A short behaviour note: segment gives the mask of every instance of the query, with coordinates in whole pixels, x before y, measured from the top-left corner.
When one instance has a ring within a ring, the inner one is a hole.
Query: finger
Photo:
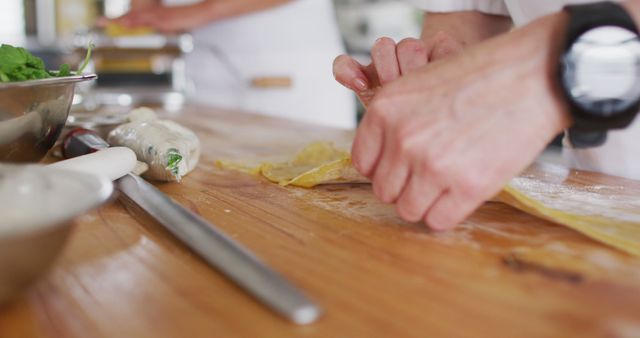
[[[398,148],[391,132],[385,134],[386,139],[383,146],[383,150],[373,175],[373,189],[376,196],[386,203],[391,203],[395,202],[406,183],[409,172],[409,165]]]
[[[125,16],[119,19],[118,20],[117,22],[125,27],[130,28],[140,27],[141,26],[146,25],[146,18],[142,15],[140,15],[132,13]]]
[[[412,38],[408,38],[399,42],[396,48],[396,52],[400,71],[401,74],[406,74],[427,64],[427,52],[425,44],[422,40]]]
[[[103,28],[107,26],[107,25],[113,21],[108,18],[104,17],[99,17],[96,21],[95,23],[96,27]]]
[[[383,145],[384,132],[382,126],[378,121],[377,113],[375,109],[371,109],[364,117],[356,132],[352,148],[352,161],[354,166],[360,173],[369,178],[372,178],[372,174],[378,161]]]
[[[371,54],[374,65],[381,85],[384,85],[396,79],[400,76],[400,72],[396,52],[396,46],[394,40],[384,37],[379,39],[378,39],[372,48]]]
[[[165,24],[161,22],[160,22],[154,27],[158,32],[167,34],[176,33],[182,32],[182,30],[174,26],[169,24]]]
[[[374,89],[381,86],[381,84],[374,64],[373,62],[363,68],[363,71],[368,80],[368,84],[370,88],[374,88]]]
[[[446,34],[440,34],[434,38],[432,46],[429,48],[429,52],[428,61],[434,61],[455,55],[461,52],[463,48],[462,44],[450,36]]]
[[[121,18],[126,20],[125,24],[130,27],[151,27],[156,28],[159,24],[158,16],[156,10],[148,10],[144,11],[139,11],[131,12]]]
[[[129,14],[124,15],[117,18],[111,19],[112,20],[107,19],[105,25],[105,26],[109,24],[110,23],[112,23],[128,27],[130,26],[131,16],[132,16],[129,12]]]
[[[364,67],[351,57],[347,55],[340,55],[334,60],[333,69],[334,78],[341,84],[357,93],[365,91],[369,89],[367,78],[364,72]]]
[[[378,166],[376,166],[372,181],[374,193],[379,199],[386,203],[395,203],[404,187],[406,186],[409,175],[408,165],[404,162],[395,161],[386,159],[384,153],[382,153]]]
[[[424,218],[425,223],[431,228],[439,231],[452,229],[457,225],[464,221],[475,210],[484,202],[482,199],[474,198],[468,198],[466,194],[458,193],[454,190],[448,190],[435,201],[432,208],[427,213]]]
[[[169,34],[185,32],[184,23],[179,20],[175,20],[175,18],[168,18],[165,20],[157,19],[151,24],[156,30],[162,33]]]
[[[422,220],[431,206],[442,193],[443,190],[441,182],[432,180],[426,173],[417,171],[412,171],[406,185],[400,195],[396,202],[396,212],[401,218],[409,222],[416,222]]]
[[[501,183],[498,179],[497,184],[495,178],[485,173],[476,173],[476,175],[468,173],[465,175],[451,175],[456,178],[452,183],[449,189],[437,200],[424,218],[426,224],[435,230],[444,230],[451,229],[463,221],[485,202],[497,194],[502,188],[506,182]]]

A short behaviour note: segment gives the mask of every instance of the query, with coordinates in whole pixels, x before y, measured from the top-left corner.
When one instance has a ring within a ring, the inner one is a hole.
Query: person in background
[[[413,222],[422,220],[435,230],[451,229],[502,188],[510,178],[519,173],[537,157],[556,134],[568,129],[565,139],[566,153],[572,166],[640,180],[640,123],[636,117],[640,100],[640,82],[637,61],[640,57],[640,45],[636,24],[640,19],[640,1],[628,1],[618,5],[612,2],[570,1],[573,5],[561,10],[569,1],[484,0],[466,1],[412,0],[427,12],[421,39],[408,39],[395,44],[391,39],[381,38],[372,49],[372,65],[362,66],[344,54],[334,61],[334,75],[339,82],[356,92],[369,109],[357,131],[352,151],[354,164],[359,171],[372,179],[375,194],[385,202],[395,203],[397,212],[403,219]],[[510,18],[519,28],[510,30]]]
[[[352,94],[335,83],[329,72],[334,56],[344,51],[331,0],[170,0],[132,0],[130,12],[111,21],[129,28],[148,27],[163,33],[191,32],[194,42],[194,51],[186,55],[187,76],[195,85],[189,96],[193,102],[219,107],[258,113],[340,128],[354,128],[356,123],[356,109]]]

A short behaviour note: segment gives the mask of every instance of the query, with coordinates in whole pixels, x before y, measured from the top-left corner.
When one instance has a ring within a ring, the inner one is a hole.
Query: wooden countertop
[[[139,337],[563,337],[640,337],[640,260],[598,244],[571,230],[542,221],[499,203],[487,203],[453,232],[434,234],[421,225],[404,223],[394,215],[393,208],[375,200],[368,185],[327,186],[313,189],[284,188],[245,174],[216,169],[215,159],[247,159],[276,154],[288,154],[312,140],[331,140],[348,145],[350,133],[267,118],[189,106],[177,119],[199,133],[204,151],[199,167],[179,184],[159,184],[159,188],[184,205],[218,225],[220,229],[244,245],[320,303],[326,313],[315,325],[297,327],[274,315],[202,261],[144,213],[120,199],[79,219],[71,239],[54,268],[21,301],[0,311],[0,337]],[[640,193],[639,183],[589,173],[581,176],[586,183],[614,182]]]

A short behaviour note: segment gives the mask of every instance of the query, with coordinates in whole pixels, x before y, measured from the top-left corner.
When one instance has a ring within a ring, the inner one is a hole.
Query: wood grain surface
[[[312,189],[284,188],[245,174],[215,168],[215,159],[255,159],[286,155],[312,140],[331,140],[347,145],[352,134],[268,118],[191,106],[175,118],[197,132],[203,144],[203,157],[197,169],[180,183],[156,185],[180,203],[203,216],[253,252],[316,300],[326,310],[322,319],[309,326],[295,326],[268,311],[192,253],[134,205],[121,197],[99,210],[79,218],[68,245],[51,272],[17,303],[0,310],[0,338],[23,337],[282,337],[640,337],[640,260],[606,247],[568,229],[535,218],[499,203],[487,203],[453,232],[433,233],[422,225],[405,223],[395,216],[393,207],[376,201],[369,185],[335,185]],[[585,172],[573,179],[576,184],[622,184],[628,193],[640,194],[639,183]]]

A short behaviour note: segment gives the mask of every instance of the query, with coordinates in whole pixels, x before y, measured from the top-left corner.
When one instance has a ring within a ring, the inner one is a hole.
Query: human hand
[[[128,28],[136,28],[141,27],[150,28],[158,32],[165,33],[176,33],[185,32],[201,26],[207,24],[209,20],[208,10],[205,6],[208,2],[203,2],[198,4],[181,6],[169,7],[158,4],[152,4],[135,8],[126,14],[118,18],[111,20],[101,20],[98,24],[103,26],[110,21]]]
[[[566,24],[563,14],[557,14],[538,21],[524,28],[467,49],[465,53],[423,68],[384,86],[371,102],[357,133],[352,150],[353,162],[357,169],[372,180],[375,194],[385,202],[395,203],[397,212],[403,219],[413,222],[422,220],[433,229],[450,229],[462,221],[475,209],[498,192],[508,180],[526,167],[556,134],[569,125],[570,119],[554,85],[555,64],[559,55],[561,30]]]
[[[333,68],[334,76],[338,82],[355,92],[366,108],[381,87],[425,65],[430,62],[455,54],[462,50],[462,44],[446,33],[441,32],[429,39],[426,43],[419,39],[409,38],[403,40],[396,44],[391,38],[379,38],[371,49],[372,62],[366,66],[362,65],[349,55],[340,55],[334,61]]]
[[[383,38],[377,41],[372,48],[372,63],[367,66],[362,65],[347,55],[342,55],[335,59],[333,69],[336,80],[356,93],[366,107],[382,86],[428,63],[450,56],[458,54],[464,47],[474,45],[491,37],[508,31],[512,24],[510,18],[491,15],[473,11],[462,11],[448,13],[425,13],[423,24],[421,39],[406,39],[401,41],[396,45],[390,38]]]

